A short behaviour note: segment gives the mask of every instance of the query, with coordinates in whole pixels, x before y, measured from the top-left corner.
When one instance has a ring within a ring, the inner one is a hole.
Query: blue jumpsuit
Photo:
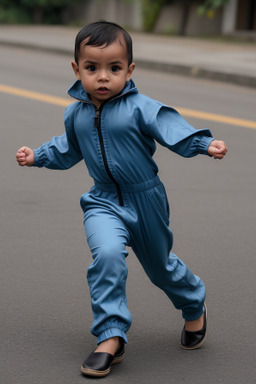
[[[155,141],[184,157],[190,157],[200,154],[207,154],[208,146],[213,139],[210,130],[196,130],[191,126],[173,109],[137,92],[134,82],[130,79],[121,94],[103,104],[97,109],[91,102],[80,81],[76,81],[67,93],[78,101],[65,108],[65,133],[57,137],[52,137],[51,141],[34,150],[35,156],[34,166],[56,169],[68,169],[83,159],[94,182],[92,189],[81,197],[81,206],[83,210],[85,231],[93,260],[87,275],[94,319],[91,331],[97,338],[98,343],[115,336],[121,337],[127,342],[126,334],[130,327],[132,320],[131,315],[127,307],[126,290],[127,266],[126,267],[127,245],[132,248],[152,282],[164,291],[177,309],[181,309],[184,318],[190,321],[200,317],[204,310],[205,287],[201,279],[192,273],[180,259],[171,251],[173,240],[172,232],[169,228],[169,209],[165,189],[158,176],[158,169],[153,157],[156,147]]]

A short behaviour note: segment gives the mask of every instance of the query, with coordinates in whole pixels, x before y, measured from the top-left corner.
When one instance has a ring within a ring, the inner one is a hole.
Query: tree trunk
[[[33,12],[33,23],[36,24],[42,24],[44,20],[44,7],[39,5],[38,5],[34,7]]]
[[[186,34],[186,30],[189,16],[190,10],[190,0],[183,0],[182,3],[182,16],[180,26],[178,31],[178,35],[184,36]]]

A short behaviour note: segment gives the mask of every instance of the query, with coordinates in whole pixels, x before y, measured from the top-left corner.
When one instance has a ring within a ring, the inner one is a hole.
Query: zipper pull
[[[95,113],[94,122],[94,127],[97,128],[99,127],[100,123],[100,113],[99,109],[96,109]]]

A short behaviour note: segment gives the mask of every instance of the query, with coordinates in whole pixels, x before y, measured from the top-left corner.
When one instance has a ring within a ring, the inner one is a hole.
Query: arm
[[[51,169],[68,169],[77,163],[83,158],[77,140],[74,129],[73,120],[73,114],[75,107],[74,103],[65,110],[65,123],[66,133],[60,136],[55,136],[48,142],[38,148],[33,150],[27,147],[23,147],[18,150],[16,157],[20,166],[30,166],[45,167]]]
[[[173,151],[174,152],[184,157],[192,157],[198,154],[208,154],[208,148],[213,140],[210,130],[206,129],[197,130],[185,121],[175,109],[163,105],[159,105],[146,124],[146,132],[144,133],[151,135],[157,142]]]
[[[38,148],[34,150],[34,161],[33,166],[41,167],[45,167],[49,169],[54,169],[63,170],[68,169],[72,167],[82,159],[82,155],[79,149],[75,147],[71,141],[66,132],[62,135],[53,137],[49,142],[43,144]]]

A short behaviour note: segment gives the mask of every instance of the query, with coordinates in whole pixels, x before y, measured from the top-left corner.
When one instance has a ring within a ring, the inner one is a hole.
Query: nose
[[[108,71],[104,69],[103,69],[99,71],[99,78],[98,76],[99,81],[108,81],[109,79],[108,75]]]

